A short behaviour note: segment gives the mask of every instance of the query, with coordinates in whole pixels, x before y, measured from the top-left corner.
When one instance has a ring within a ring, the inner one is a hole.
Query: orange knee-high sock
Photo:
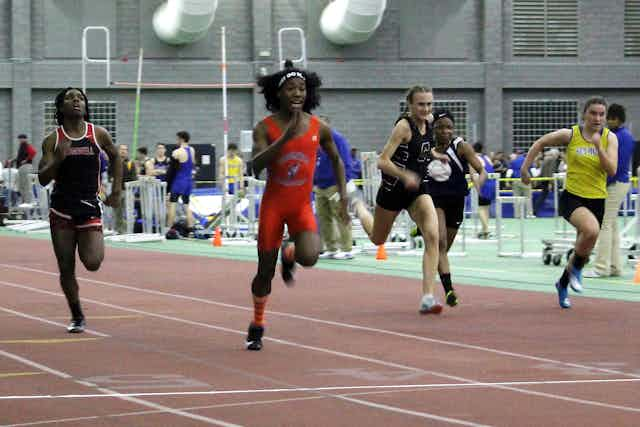
[[[289,244],[285,246],[282,250],[284,251],[284,257],[287,261],[294,262],[295,262],[295,244],[293,243],[289,243]]]
[[[254,319],[253,323],[257,326],[264,326],[264,313],[268,297],[267,296],[263,297],[258,297],[253,294],[254,312]]]

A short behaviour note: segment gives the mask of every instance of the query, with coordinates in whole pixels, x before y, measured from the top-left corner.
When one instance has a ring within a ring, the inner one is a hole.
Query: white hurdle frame
[[[127,229],[127,234],[123,236],[112,236],[111,240],[123,240],[127,242],[138,242],[163,240],[166,232],[166,188],[167,184],[154,178],[145,178],[138,180],[125,183],[125,214]],[[135,209],[136,191],[140,200],[140,216],[142,219],[142,233],[133,234],[136,218],[135,213]]]
[[[108,27],[100,26],[88,26],[83,29],[82,38],[82,50],[81,83],[83,92],[86,94],[86,65],[89,63],[95,63],[106,64],[106,87],[110,86],[111,79],[110,58],[110,32]],[[88,57],[87,50],[87,33],[90,31],[103,31],[105,34],[106,52],[105,59],[93,59]]]
[[[522,196],[501,196],[500,191],[499,180],[496,186],[496,203],[495,208],[496,212],[495,216],[496,224],[497,250],[497,257],[516,257],[520,258],[540,256],[540,253],[527,253],[525,250],[525,228],[526,206],[526,197]],[[515,208],[519,205],[520,216],[519,219],[519,251],[515,252],[507,252],[503,250],[503,239],[504,237],[502,227],[502,205],[505,203],[513,203],[515,212]],[[497,174],[489,174],[493,175]]]
[[[285,60],[283,52],[283,34],[289,32],[293,32],[299,34],[301,49],[301,54],[299,58],[295,58],[291,60],[293,64],[302,64],[302,68],[307,68],[306,40],[303,28],[297,27],[285,27],[278,30],[277,40],[278,46],[278,52],[279,66],[280,70],[284,69],[284,64]]]

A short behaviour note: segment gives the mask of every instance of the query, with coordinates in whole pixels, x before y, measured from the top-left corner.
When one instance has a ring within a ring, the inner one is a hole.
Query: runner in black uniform
[[[376,198],[375,213],[373,217],[362,201],[354,199],[353,204],[354,209],[370,239],[376,245],[384,244],[391,230],[395,219],[402,209],[406,209],[422,232],[426,248],[423,255],[423,278],[422,283],[423,295],[420,306],[420,312],[424,314],[430,313],[439,314],[443,308],[434,297],[435,277],[438,261],[438,240],[437,217],[433,203],[428,193],[428,182],[424,181],[425,173],[424,168],[431,154],[432,142],[431,132],[428,120],[432,111],[433,95],[432,90],[419,86],[415,86],[408,90],[406,98],[409,109],[409,114],[401,116],[397,121],[390,137],[378,159],[378,166],[382,173],[382,182]]]
[[[88,101],[85,94],[78,88],[66,88],[57,95],[55,101],[56,110],[55,117],[59,126],[43,140],[43,156],[39,166],[39,181],[43,186],[55,179],[55,186],[51,196],[50,213],[50,222],[52,241],[60,272],[60,282],[73,317],[67,330],[71,333],[83,332],[85,325],[84,315],[80,306],[78,285],[75,275],[75,254],[77,245],[80,260],[89,271],[97,271],[104,257],[104,247],[102,231],[101,209],[98,198],[100,187],[100,152],[104,151],[115,168],[114,189],[105,202],[109,206],[116,206],[120,200],[122,164],[108,131],[89,122]]]
[[[460,137],[454,137],[454,117],[448,110],[436,110],[433,115],[434,119],[433,124],[435,146],[432,150],[432,157],[426,168],[429,179],[429,191],[437,212],[439,232],[439,252],[438,271],[446,296],[446,301],[449,306],[454,306],[458,304],[458,300],[452,285],[449,263],[447,254],[456,236],[458,230],[463,220],[465,197],[468,193],[468,185],[465,175],[469,173],[469,163],[478,173],[471,174],[474,185],[479,189],[486,179],[487,175],[482,162],[476,155],[472,147]]]

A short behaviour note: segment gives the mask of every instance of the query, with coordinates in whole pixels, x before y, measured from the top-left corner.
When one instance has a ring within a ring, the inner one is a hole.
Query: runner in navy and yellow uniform
[[[108,206],[115,206],[120,202],[121,176],[121,163],[116,149],[108,132],[104,129],[89,122],[88,99],[80,89],[68,88],[59,93],[55,100],[57,128],[43,140],[43,156],[39,166],[39,181],[44,186],[54,179],[55,185],[51,196],[50,211],[50,222],[52,241],[60,272],[60,282],[72,314],[72,320],[67,330],[72,333],[84,332],[85,320],[80,304],[78,284],[75,275],[75,253],[77,248],[79,257],[84,266],[91,271],[97,271],[104,259],[104,247],[102,229],[101,209],[98,198],[100,187],[100,152],[106,153],[115,169],[114,189],[105,202]]]
[[[568,287],[577,292],[582,292],[582,270],[597,240],[604,214],[607,191],[606,185],[607,175],[612,176],[616,174],[618,158],[618,141],[616,135],[604,127],[607,104],[603,98],[595,97],[586,101],[583,111],[583,125],[575,125],[570,129],[560,129],[542,136],[531,147],[521,168],[521,178],[524,184],[530,183],[529,168],[536,157],[545,147],[567,146],[567,168],[565,189],[560,197],[559,204],[560,214],[577,229],[577,237],[573,253],[561,277],[555,285],[558,293],[559,305],[563,308],[571,308],[571,303],[568,296]]]
[[[446,296],[446,303],[450,306],[458,305],[458,299],[452,284],[448,254],[450,248],[456,236],[464,215],[465,198],[469,191],[466,176],[470,172],[469,165],[478,173],[470,174],[476,188],[481,188],[487,176],[482,162],[476,155],[472,147],[460,137],[454,137],[454,116],[447,110],[438,110],[433,113],[434,146],[432,153],[432,159],[427,166],[427,173],[429,177],[429,191],[437,212],[439,231],[439,252],[438,271]]]

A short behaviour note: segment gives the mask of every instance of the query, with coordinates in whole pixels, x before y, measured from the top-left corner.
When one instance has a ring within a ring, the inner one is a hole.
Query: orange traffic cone
[[[387,260],[387,256],[386,251],[384,245],[379,245],[377,251],[376,256],[376,260]]]
[[[635,273],[633,283],[636,284],[640,284],[640,260],[639,260],[636,265]]]
[[[216,227],[214,233],[214,237],[212,243],[214,247],[218,247],[222,246],[221,233],[221,231],[220,227]]]

